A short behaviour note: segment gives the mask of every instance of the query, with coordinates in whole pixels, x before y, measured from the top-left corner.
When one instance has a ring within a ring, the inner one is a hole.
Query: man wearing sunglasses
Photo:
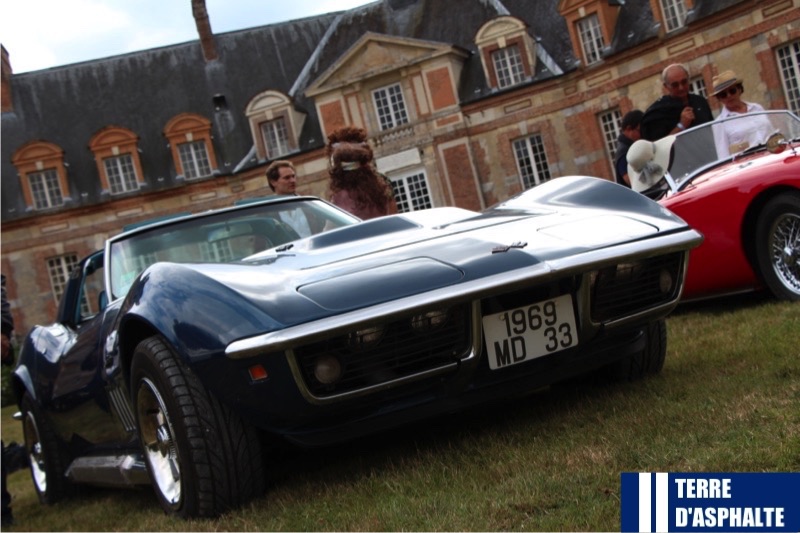
[[[641,137],[647,140],[654,141],[671,134],[676,134],[690,127],[712,121],[713,117],[709,104],[704,97],[689,92],[689,73],[685,66],[678,64],[671,64],[662,71],[662,82],[667,93],[661,97],[648,107],[641,122]]]

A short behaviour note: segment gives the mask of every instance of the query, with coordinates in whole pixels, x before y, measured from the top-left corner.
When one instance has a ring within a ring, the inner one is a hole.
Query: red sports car
[[[691,252],[683,297],[684,301],[754,290],[766,289],[782,300],[800,300],[800,118],[787,110],[742,115],[702,125],[653,143],[638,141],[631,147],[628,157],[632,187],[658,200],[661,205],[678,215],[705,237],[705,241]]]

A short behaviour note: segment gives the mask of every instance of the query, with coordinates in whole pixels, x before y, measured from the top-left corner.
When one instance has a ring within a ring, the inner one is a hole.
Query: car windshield
[[[739,155],[746,151],[765,149],[768,138],[775,133],[781,133],[787,141],[800,139],[800,119],[795,115],[787,111],[768,111],[735,116],[724,120],[718,120],[692,128],[676,136],[673,159],[669,173],[679,188],[703,170]]]
[[[124,296],[138,275],[155,262],[193,263],[202,262],[221,263],[238,261],[257,253],[312,235],[340,227],[357,223],[358,219],[319,200],[299,199],[285,202],[257,203],[212,213],[181,218],[164,224],[145,226],[109,240],[106,256],[110,258],[106,274],[113,300]]]

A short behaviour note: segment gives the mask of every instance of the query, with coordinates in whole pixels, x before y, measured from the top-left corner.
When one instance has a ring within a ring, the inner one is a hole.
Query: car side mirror
[[[769,152],[775,154],[779,154],[783,152],[786,148],[788,144],[784,136],[781,133],[777,132],[769,136],[766,142],[766,146]]]

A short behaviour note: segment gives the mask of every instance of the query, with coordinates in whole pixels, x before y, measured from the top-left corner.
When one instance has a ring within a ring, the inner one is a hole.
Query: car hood
[[[571,213],[544,208],[536,211],[500,210],[477,215],[473,212],[445,208],[429,210],[422,216],[392,216],[333,231],[255,256],[240,263],[186,265],[199,274],[223,285],[286,326],[296,324],[514,270],[528,268],[614,245],[645,239],[667,228],[674,230],[683,225],[674,219],[640,219],[630,214],[582,210]]]

